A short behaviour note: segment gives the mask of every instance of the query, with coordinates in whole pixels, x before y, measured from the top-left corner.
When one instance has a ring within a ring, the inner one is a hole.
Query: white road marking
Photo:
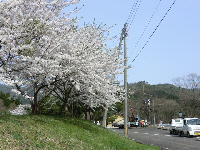
[[[196,140],[199,141],[200,141],[200,137],[197,137]]]
[[[164,135],[167,136],[172,136],[170,135]]]
[[[136,133],[140,133],[138,132],[133,132]]]
[[[156,135],[160,135],[158,134],[153,134]]]
[[[148,133],[143,133],[146,134],[150,134]]]

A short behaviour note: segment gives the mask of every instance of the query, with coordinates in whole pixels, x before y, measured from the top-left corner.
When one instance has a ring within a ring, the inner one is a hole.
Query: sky
[[[111,48],[119,45],[119,40],[122,28],[123,28],[125,23],[128,23],[127,50],[128,63],[126,64],[133,66],[127,70],[127,79],[128,83],[133,83],[141,81],[145,81],[152,85],[157,84],[164,84],[166,83],[173,84],[172,79],[185,76],[194,73],[200,76],[200,70],[199,66],[200,62],[200,11],[199,7],[200,5],[200,0],[176,0],[173,6],[174,0],[99,0],[81,0],[79,3],[66,8],[65,12],[76,8],[82,8],[74,15],[79,19],[79,23],[80,28],[85,23],[93,23],[95,18],[95,24],[106,24],[106,27],[114,26],[109,30],[109,36],[111,37],[118,36],[108,43]],[[123,83],[123,74],[118,76],[118,79]],[[144,48],[144,44],[148,41],[147,45]],[[123,44],[122,46],[122,53],[123,51]]]

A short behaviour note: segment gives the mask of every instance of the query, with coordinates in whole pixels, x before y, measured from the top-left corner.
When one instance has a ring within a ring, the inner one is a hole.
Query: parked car
[[[157,129],[168,130],[169,130],[170,126],[170,124],[157,124],[156,127]]]
[[[118,125],[115,121],[113,124],[112,122],[112,126],[117,127],[118,127]]]
[[[123,129],[124,127],[124,123],[119,123],[118,125],[119,129]]]
[[[161,124],[161,129],[164,130],[169,130],[170,128],[170,124]]]
[[[161,124],[156,124],[156,129],[161,129]]]
[[[115,127],[119,127],[119,129],[123,129],[124,127],[124,122],[119,122],[117,123],[116,123],[111,124]],[[130,128],[130,122],[127,122],[127,127]]]

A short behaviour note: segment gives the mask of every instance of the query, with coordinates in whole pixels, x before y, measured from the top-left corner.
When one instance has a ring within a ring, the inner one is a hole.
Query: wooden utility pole
[[[126,34],[127,22],[126,24],[125,22],[124,27],[122,30],[121,37],[120,36],[119,51],[121,46],[122,40],[124,40],[124,68],[125,66],[124,71],[124,87],[125,93],[124,108],[124,136],[127,137],[128,137],[128,133],[127,120],[127,55],[126,40],[127,32]]]
[[[125,137],[128,137],[128,133],[127,120],[127,55],[126,40],[126,35],[127,37],[126,29],[127,25],[125,22],[124,27],[124,32],[123,30],[124,34],[124,68],[125,66],[124,71],[124,85],[125,93],[124,108],[124,121]]]

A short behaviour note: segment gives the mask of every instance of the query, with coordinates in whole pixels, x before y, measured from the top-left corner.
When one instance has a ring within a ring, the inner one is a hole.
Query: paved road
[[[188,138],[186,136],[182,137],[180,137],[177,135],[170,135],[168,130],[165,130],[157,129],[154,127],[150,127],[146,128],[128,129],[128,137],[131,139],[136,141],[137,142],[145,144],[152,145],[156,146],[164,150],[200,150],[200,137],[196,137]],[[124,135],[124,129],[120,129],[114,128],[116,129],[109,129],[120,134]]]

